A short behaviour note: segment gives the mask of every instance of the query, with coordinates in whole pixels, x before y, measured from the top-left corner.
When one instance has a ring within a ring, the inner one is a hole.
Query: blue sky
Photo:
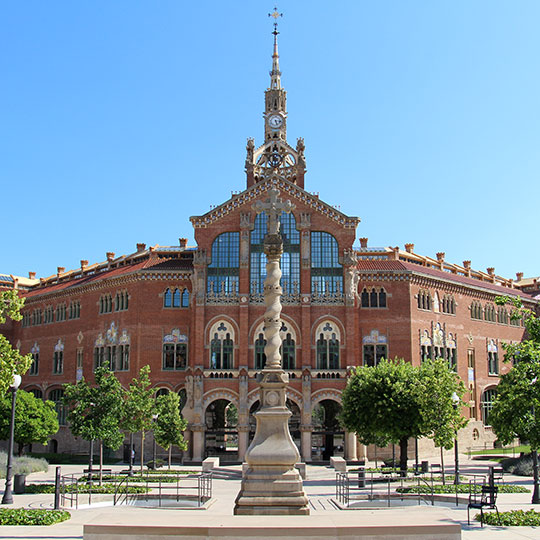
[[[194,242],[189,216],[202,214],[245,187],[244,161],[246,137],[262,143],[264,95],[271,63],[271,3],[251,0],[231,2],[131,1],[37,1],[3,2],[0,33],[1,119],[0,170],[3,246],[0,256],[0,273],[52,275],[58,266],[77,268],[80,260],[103,261],[108,250],[123,255],[134,251],[136,243],[176,245],[180,236]],[[471,259],[475,270],[493,266],[498,274],[513,278],[518,270],[528,276],[539,275],[538,216],[540,157],[540,73],[538,67],[540,5],[539,1],[357,1],[288,0],[280,2],[280,58],[283,84],[288,92],[288,139],[293,144],[300,135],[305,139],[308,172],[304,186],[347,214],[361,217],[357,237],[367,236],[370,246],[416,244],[416,252],[432,256],[443,250],[451,263]]]

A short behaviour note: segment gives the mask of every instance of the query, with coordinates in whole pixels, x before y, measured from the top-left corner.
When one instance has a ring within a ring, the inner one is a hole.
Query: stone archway
[[[312,422],[313,426],[312,439],[312,461],[329,461],[331,456],[345,457],[345,433],[339,422],[338,416],[341,411],[341,403],[330,397],[328,397],[319,401],[314,405],[312,413]]]
[[[238,409],[236,404],[232,401],[223,397],[219,397],[207,404],[204,415],[206,428],[205,432],[204,457],[215,456],[226,462],[236,462],[239,460],[238,453]]]

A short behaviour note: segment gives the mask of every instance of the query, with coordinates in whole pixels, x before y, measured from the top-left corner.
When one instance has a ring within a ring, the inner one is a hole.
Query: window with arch
[[[382,358],[388,358],[388,348],[387,337],[380,334],[378,330],[372,330],[370,334],[363,337],[363,365],[366,367],[373,367],[377,365]]]
[[[98,335],[94,345],[94,369],[104,366],[113,371],[129,371],[130,342],[130,337],[125,329],[120,336],[113,321],[104,338],[102,334]]]
[[[34,310],[32,314],[32,325],[41,325],[42,323],[42,313],[41,309],[37,308],[39,309],[34,309]]]
[[[296,220],[293,213],[282,212],[280,219],[280,231],[283,241],[283,252],[281,260],[281,269],[282,273],[281,284],[285,295],[299,292],[300,286],[300,234],[296,227]],[[267,215],[264,211],[255,216],[254,228],[251,233],[250,244],[250,289],[252,294],[262,294],[264,281],[266,277],[266,256],[264,252],[264,238],[267,232]]]
[[[53,357],[53,374],[63,374],[63,363],[64,345],[62,340],[58,340],[58,341],[54,348]]]
[[[44,324],[46,324],[54,322],[54,311],[52,307],[53,306],[47,306],[44,310],[44,316],[43,320]]]
[[[485,425],[489,425],[489,415],[493,407],[495,400],[497,396],[497,392],[496,388],[492,388],[484,391],[482,395],[481,402],[481,406],[482,420]]]
[[[39,371],[39,354],[40,350],[39,347],[37,343],[35,343],[30,352],[31,352],[32,358],[32,363],[29,369],[28,374],[31,375],[37,375]]]
[[[326,232],[318,231],[313,231],[311,234],[311,288],[312,294],[320,295],[328,293],[341,293],[343,290],[343,272],[341,264],[339,263],[338,248],[338,243],[334,236]]]
[[[57,306],[56,311],[56,320],[57,322],[61,322],[66,320],[66,304],[62,303]]]
[[[431,310],[432,308],[432,299],[431,295],[428,290],[422,289],[418,292],[417,298],[417,302],[419,310],[420,309],[427,310]]]
[[[129,296],[127,291],[120,291],[116,293],[115,302],[115,311],[125,311],[128,309],[129,303]]]
[[[296,336],[293,330],[288,327],[285,322],[281,324],[280,335],[282,341],[280,349],[281,360],[282,366],[284,370],[292,370],[296,369],[295,355],[296,351]],[[264,338],[263,325],[261,324],[255,334],[257,336],[254,343],[254,354],[255,352],[254,365],[255,369],[263,369],[266,362],[266,356],[264,352],[264,348],[266,345],[266,339]]]
[[[22,325],[23,327],[27,327],[31,325],[31,313],[27,311],[25,311],[24,313],[23,311]]]
[[[167,395],[169,393],[169,389],[167,388],[159,388],[156,392],[155,396],[156,398],[163,395]]]
[[[163,305],[166,308],[174,308],[189,307],[189,298],[190,294],[187,288],[182,289],[178,288],[173,289],[167,288],[163,295],[164,300]]]
[[[453,334],[449,333],[446,338],[445,357],[449,368],[454,371],[457,371],[457,350],[456,341]]]
[[[499,375],[499,370],[498,349],[497,345],[493,339],[488,341],[487,349],[488,361],[488,375]]]
[[[445,294],[443,297],[441,304],[441,310],[443,313],[450,314],[455,314],[455,300],[452,294]]]
[[[233,369],[234,363],[234,332],[231,325],[223,320],[218,323],[214,324],[210,332],[210,369]]]
[[[68,315],[69,319],[76,319],[80,318],[80,301],[76,300],[75,301],[71,301],[69,305],[69,310]]]
[[[107,313],[111,313],[113,304],[112,298],[111,294],[105,294],[100,297],[99,304],[99,313],[102,314]]]
[[[64,390],[60,389],[54,389],[49,392],[48,399],[54,403],[57,415],[58,421],[61,426],[66,425],[66,421],[67,411],[65,406],[63,402]]]
[[[496,322],[496,312],[495,307],[492,303],[488,303],[485,305],[484,312],[484,319],[487,321],[492,322]]]
[[[187,335],[181,334],[179,329],[173,329],[171,333],[163,337],[163,357],[162,370],[184,370],[187,368],[188,350],[188,339]]]
[[[339,330],[334,322],[330,321],[326,321],[318,326],[316,334],[317,338],[316,343],[316,369],[340,369],[340,335]]]
[[[386,291],[382,288],[372,288],[368,291],[367,287],[364,287],[361,294],[361,307],[366,308],[387,308],[387,296]]]
[[[501,324],[508,324],[509,318],[507,309],[503,306],[499,306],[497,310],[497,322]]]
[[[208,266],[207,271],[207,289],[208,293],[213,293],[236,294],[238,291],[239,267],[239,232],[226,232],[217,236],[212,244],[211,255],[211,262]]]
[[[35,388],[33,388],[26,391],[33,394],[35,398],[39,399],[43,399],[43,394],[42,390]]]
[[[471,316],[472,319],[481,320],[483,319],[483,310],[482,306],[480,302],[475,300],[471,304],[470,308]]]

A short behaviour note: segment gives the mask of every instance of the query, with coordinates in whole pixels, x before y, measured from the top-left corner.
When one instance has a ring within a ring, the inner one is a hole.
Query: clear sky
[[[253,136],[257,145],[263,141],[263,93],[269,82],[272,42],[270,13],[275,4],[256,0],[226,2],[166,0],[24,1],[8,0],[2,3],[0,38],[0,186],[2,238],[0,273],[52,275],[58,266],[77,268],[80,260],[103,261],[108,250],[120,255],[135,251],[136,243],[177,245],[179,236],[194,240],[189,215],[200,215],[245,187],[244,161],[246,137]],[[297,137],[305,137],[307,168],[305,187],[347,214],[361,217],[357,237],[367,236],[371,246],[394,246],[414,242],[418,253],[432,256],[443,250],[451,263],[471,259],[473,268],[483,270],[492,265],[504,277],[540,275],[539,222],[540,180],[540,2],[536,0],[344,1],[282,0],[279,44],[282,82],[288,93],[288,140],[294,145]]]

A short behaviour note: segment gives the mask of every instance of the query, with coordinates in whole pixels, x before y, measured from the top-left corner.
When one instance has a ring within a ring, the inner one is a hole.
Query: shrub
[[[79,454],[57,453],[30,453],[31,457],[44,458],[51,464],[76,464],[87,465],[89,460],[88,454]],[[116,464],[122,461],[118,458],[104,456],[103,463],[106,464]],[[94,455],[94,463],[99,462],[99,455]]]
[[[483,522],[489,525],[514,526],[540,526],[540,513],[532,509],[527,511],[521,510],[516,510],[504,512],[500,512],[500,523],[495,512],[484,513]],[[476,521],[480,521],[481,515],[477,514],[475,517]]]
[[[147,463],[146,465],[148,469],[153,470],[163,467],[164,463],[164,461],[163,460],[158,458],[158,459],[155,460],[155,464],[153,460],[148,462]]]
[[[53,494],[55,489],[55,484],[47,484],[30,484],[26,486],[25,493],[38,494]],[[114,484],[107,483],[100,486],[97,483],[92,485],[91,493],[96,494],[114,494],[116,490],[116,485]],[[66,485],[66,492],[78,492],[80,494],[86,494],[90,493],[90,488],[88,484],[79,484],[78,489],[76,485],[72,484]],[[144,486],[130,486],[128,489],[128,493],[133,494],[140,494],[149,492]],[[125,491],[125,487],[123,487],[121,491]]]
[[[461,484],[457,485],[451,484],[444,485],[440,484],[435,484],[433,487],[433,493],[438,494],[455,494],[456,492],[462,494],[468,494],[472,491],[479,493],[481,492],[481,485],[479,484],[469,486],[469,484]],[[510,484],[498,484],[499,493],[530,493],[529,489],[522,486]],[[395,491],[402,493],[410,493],[431,494],[431,486],[422,485],[418,486],[415,486],[399,488]]]
[[[527,454],[516,458],[508,458],[501,461],[501,464],[504,470],[509,473],[521,476],[533,476],[533,463],[531,454]]]
[[[70,519],[71,516],[69,512],[62,510],[33,509],[15,508],[6,508],[4,509],[0,509],[0,525],[36,525],[41,526],[46,525],[50,525]]]
[[[26,456],[18,457],[13,457],[13,474],[20,474],[27,475],[36,472],[47,472],[48,468],[48,464],[46,460],[42,459],[38,459]],[[0,452],[0,479],[5,478],[7,463],[7,453],[3,452]]]

